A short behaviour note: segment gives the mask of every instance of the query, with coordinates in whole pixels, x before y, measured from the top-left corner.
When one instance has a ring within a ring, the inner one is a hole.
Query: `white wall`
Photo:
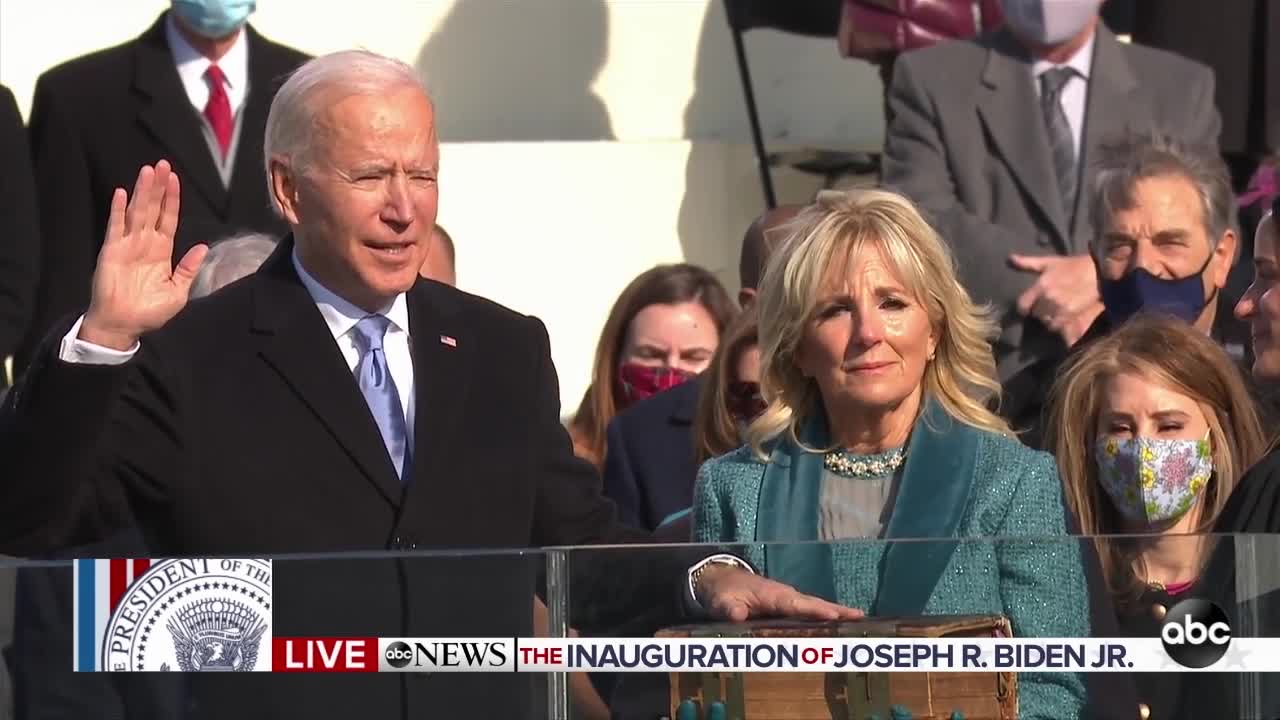
[[[633,276],[655,263],[687,259],[716,270],[732,291],[736,288],[736,245],[748,222],[763,208],[730,37],[719,0],[366,0],[351,4],[313,0],[260,0],[252,22],[266,36],[315,54],[359,45],[400,58],[420,68],[437,97],[443,162],[440,221],[458,242],[459,283],[463,287],[544,319],[550,329],[566,410],[576,403],[586,385],[594,343],[614,296]],[[878,148],[883,130],[879,79],[868,65],[839,59],[833,42],[756,30],[746,40],[769,146],[800,144],[869,149]],[[58,0],[0,0],[0,82],[12,88],[25,114],[38,74],[63,60],[136,37],[168,4],[160,0]],[[818,179],[785,170],[776,175],[781,201],[804,201],[819,187]]]

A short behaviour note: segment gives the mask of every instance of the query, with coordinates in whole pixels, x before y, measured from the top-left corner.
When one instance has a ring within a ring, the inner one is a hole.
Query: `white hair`
[[[330,104],[336,101],[335,94],[344,97],[352,95],[385,96],[392,91],[408,87],[418,88],[430,99],[430,94],[418,73],[406,63],[365,50],[346,50],[319,56],[303,64],[285,81],[273,99],[265,127],[264,150],[264,168],[268,176],[269,195],[272,158],[286,157],[295,172],[304,170],[309,162],[315,136],[315,125],[321,101]],[[272,194],[272,205],[277,204]]]
[[[262,233],[242,233],[219,241],[212,244],[191,286],[190,295],[192,299],[207,296],[227,285],[255,272],[275,249],[279,241],[274,236]]]

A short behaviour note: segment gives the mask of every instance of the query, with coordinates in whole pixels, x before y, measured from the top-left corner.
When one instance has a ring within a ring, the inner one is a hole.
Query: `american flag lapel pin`
[[[442,344],[449,347],[456,348],[457,346],[457,341],[454,337],[447,335],[440,335],[439,339]]]

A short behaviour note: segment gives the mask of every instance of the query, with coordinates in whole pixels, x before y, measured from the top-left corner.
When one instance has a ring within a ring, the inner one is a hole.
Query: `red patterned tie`
[[[233,131],[233,120],[229,98],[226,91],[224,72],[215,64],[211,64],[205,74],[210,86],[210,93],[208,101],[203,113],[210,125],[221,149],[224,160],[231,142]]]

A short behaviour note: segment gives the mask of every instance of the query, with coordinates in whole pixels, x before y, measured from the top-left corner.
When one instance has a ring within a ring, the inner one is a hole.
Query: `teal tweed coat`
[[[953,421],[931,403],[913,430],[901,481],[885,534],[887,539],[936,538],[934,542],[889,542],[874,539],[796,544],[816,540],[817,501],[822,455],[805,452],[788,441],[777,441],[766,464],[745,447],[706,462],[699,470],[693,501],[695,542],[729,544],[764,574],[816,595],[881,616],[902,615],[999,614],[1009,617],[1015,637],[1088,637],[1088,598],[1078,541],[1068,537],[1061,485],[1053,457],[1002,436]],[[1081,677],[1068,673],[1021,673],[1019,680],[1020,718],[1042,720],[1067,720],[1080,717],[1086,697]]]

